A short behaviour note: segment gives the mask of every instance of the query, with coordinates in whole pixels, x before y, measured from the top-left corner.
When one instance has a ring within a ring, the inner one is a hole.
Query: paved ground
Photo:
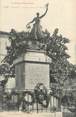
[[[0,112],[0,117],[62,117],[62,113],[59,112],[55,113],[37,113],[39,114],[35,113],[30,113],[16,112]]]

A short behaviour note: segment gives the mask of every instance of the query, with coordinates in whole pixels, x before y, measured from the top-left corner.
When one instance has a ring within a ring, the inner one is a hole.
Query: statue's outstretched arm
[[[48,10],[48,4],[46,4],[46,10],[44,14],[39,17],[42,18],[43,18],[46,14]]]
[[[34,18],[33,20],[29,22],[26,26],[34,22]]]

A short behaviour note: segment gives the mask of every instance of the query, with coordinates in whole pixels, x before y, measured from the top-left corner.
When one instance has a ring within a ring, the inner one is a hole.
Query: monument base
[[[19,58],[14,61],[15,66],[16,80],[16,89],[19,90],[23,90],[27,89],[29,90],[34,89],[37,84],[39,83],[43,83],[45,87],[46,86],[48,90],[50,86],[50,72],[49,74],[50,70],[50,66],[49,68],[51,62],[51,58],[48,57],[44,51],[43,52],[41,51],[34,51],[36,50],[32,51],[28,50],[27,51],[26,53],[21,55]]]

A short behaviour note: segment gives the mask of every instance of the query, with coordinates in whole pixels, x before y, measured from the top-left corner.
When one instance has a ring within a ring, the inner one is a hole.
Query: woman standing
[[[30,22],[26,25],[27,29],[31,23],[35,23],[33,25],[32,31],[31,29],[31,34],[32,38],[36,39],[37,40],[43,38],[44,36],[42,29],[42,26],[40,25],[40,21],[46,14],[48,10],[48,4],[46,4],[46,10],[44,14],[40,16],[38,11],[36,14],[37,16]]]

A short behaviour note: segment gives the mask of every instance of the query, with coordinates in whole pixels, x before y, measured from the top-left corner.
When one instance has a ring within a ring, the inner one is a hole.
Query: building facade
[[[0,66],[2,63],[2,61],[5,57],[7,53],[6,47],[9,46],[10,46],[9,35],[9,33],[2,31],[0,31]],[[8,83],[6,85],[6,89],[9,89],[15,87],[15,79],[13,79],[9,78]],[[4,79],[3,78],[3,76],[0,76],[0,80]]]

